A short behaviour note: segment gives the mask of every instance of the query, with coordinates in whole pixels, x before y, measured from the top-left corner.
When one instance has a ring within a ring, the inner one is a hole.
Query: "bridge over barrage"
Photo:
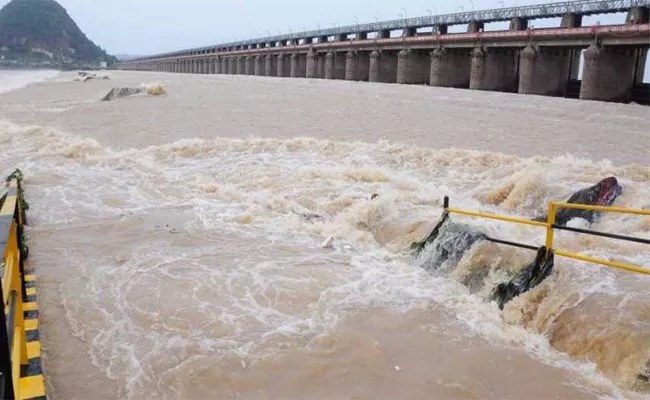
[[[649,8],[650,0],[580,0],[573,1],[435,15],[359,24],[266,37],[183,50],[134,59],[119,65],[120,69],[162,71],[180,73],[201,73],[335,79],[428,85],[576,97],[593,100],[650,102],[650,88],[642,83],[650,40]],[[583,16],[627,12],[625,24],[609,26],[582,26]],[[555,28],[533,29],[528,24],[532,19],[561,17],[560,27]],[[484,32],[485,22],[510,21],[509,30]],[[448,33],[448,26],[467,24],[466,33]],[[581,53],[585,58],[582,82],[578,80]],[[391,36],[393,31],[401,31],[399,37]]]

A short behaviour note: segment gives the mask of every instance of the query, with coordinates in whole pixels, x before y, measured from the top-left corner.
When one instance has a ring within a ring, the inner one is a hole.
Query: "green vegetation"
[[[23,64],[37,62],[50,62],[56,65],[97,65],[104,60],[109,66],[118,60],[114,57],[109,55],[102,49],[90,41],[68,14],[65,9],[54,0],[12,0],[0,10],[0,55],[5,61],[10,60],[15,63]]]

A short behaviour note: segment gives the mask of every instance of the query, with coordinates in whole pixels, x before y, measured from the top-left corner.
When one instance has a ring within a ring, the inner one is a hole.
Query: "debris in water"
[[[92,73],[84,71],[78,71],[77,73],[77,77],[74,78],[75,81],[79,81],[86,82],[90,80],[109,80],[110,78],[109,76],[105,75],[99,75],[95,73]]]
[[[161,95],[166,93],[163,85],[157,84],[155,85],[144,85],[140,87],[117,87],[110,90],[102,99],[102,101],[109,101],[133,95],[145,93],[152,96],[156,96]]]
[[[322,243],[321,247],[324,248],[333,249],[334,240],[334,236],[330,236]]]

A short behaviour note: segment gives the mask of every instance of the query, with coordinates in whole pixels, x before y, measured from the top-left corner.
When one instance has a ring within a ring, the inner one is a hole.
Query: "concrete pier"
[[[493,48],[485,49],[477,46],[472,52],[472,63],[470,77],[470,89],[499,91],[516,92],[518,88],[518,69],[517,50],[508,48]]]
[[[468,23],[467,30],[468,33],[476,33],[483,30],[484,29],[484,25],[482,22],[478,21],[472,21]]]
[[[291,55],[290,75],[292,78],[296,78],[300,77],[302,78],[306,77],[306,54],[295,53]]]
[[[358,61],[357,54],[353,51],[349,51],[346,55],[346,61],[345,80],[357,80],[357,66],[358,68],[357,61]]]
[[[306,56],[306,78],[312,79],[314,78],[318,78],[318,57],[316,51],[315,53],[312,48]]]
[[[516,17],[511,19],[509,26],[509,30],[512,31],[519,31],[526,30],[528,27],[528,22],[529,21],[524,18],[520,17]]]
[[[650,10],[648,7],[636,6],[630,9],[626,17],[626,24],[642,24],[647,23],[650,17]]]
[[[338,52],[333,52],[331,51],[326,54],[325,59],[325,79],[345,79],[346,60],[343,54]]]
[[[265,58],[265,76],[267,76],[272,77],[277,76],[277,57],[273,55],[266,55]]]
[[[237,73],[238,65],[237,67],[238,62],[237,61],[237,57],[231,57],[229,60],[229,73],[232,75],[236,75]]]
[[[397,72],[398,60],[397,53],[393,51],[384,51],[380,52],[375,50],[370,55],[369,81],[372,82],[393,83],[397,83]]]
[[[398,84],[428,84],[430,75],[430,57],[426,52],[418,50],[402,49],[398,54],[397,76],[396,79]]]
[[[244,56],[238,56],[240,57],[236,57],[236,74],[239,75],[244,75],[246,71],[246,61]]]
[[[530,44],[521,53],[519,86],[518,92],[524,94],[531,94],[557,96],[565,96],[567,92],[567,85],[570,77],[571,59],[573,54],[571,49],[563,48],[539,48]]]
[[[370,58],[370,52],[357,52],[351,51],[346,54],[346,65],[345,78],[346,80],[367,81],[369,80]]]
[[[583,76],[580,94],[580,99],[593,100],[626,102],[631,99],[633,83],[635,79],[636,49],[621,47],[603,47],[593,43],[584,53],[584,63]]]
[[[221,67],[221,71],[219,71],[223,74],[229,74],[229,61],[228,57],[221,57],[220,59]]]
[[[463,88],[469,88],[470,82],[471,60],[470,52],[465,49],[447,49],[442,47],[438,47],[431,52],[430,85],[433,86]]]
[[[246,56],[245,59],[245,75],[254,75],[255,67],[255,57],[253,56]]]
[[[277,76],[280,77],[289,77],[290,75],[290,57],[287,55],[283,54],[279,54],[277,57]]]
[[[255,61],[254,74],[257,76],[263,76],[265,71],[264,70],[264,60],[262,55],[259,55],[255,56]]]

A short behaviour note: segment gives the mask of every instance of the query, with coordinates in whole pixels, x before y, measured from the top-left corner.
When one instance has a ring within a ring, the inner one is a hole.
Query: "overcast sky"
[[[470,0],[391,0],[318,0],[306,1],[284,0],[112,0],[58,0],[89,38],[112,54],[146,55],[267,35],[322,28],[328,28],[335,24],[352,24],[355,17],[361,22],[395,19],[405,10],[408,17],[447,13],[473,9]],[[494,7],[542,3],[542,0],[508,0],[504,1],[488,0],[473,0],[474,9],[496,8]],[[604,24],[610,21],[621,21],[621,16],[597,16]],[[536,27],[559,23],[556,21],[534,21]],[[0,0],[0,6],[4,6],[10,0]]]

